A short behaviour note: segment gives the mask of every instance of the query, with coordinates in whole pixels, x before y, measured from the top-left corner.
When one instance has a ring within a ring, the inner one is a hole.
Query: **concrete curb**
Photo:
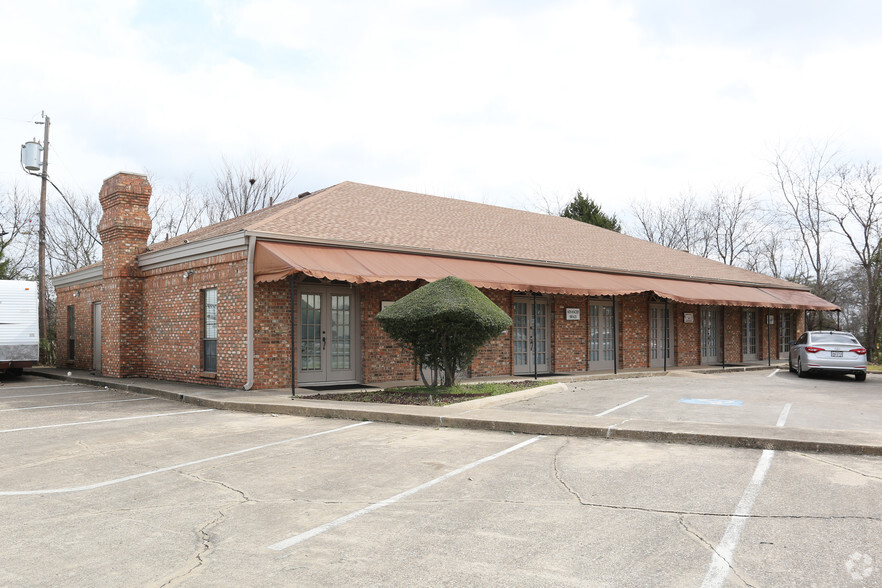
[[[29,374],[47,378],[153,396],[206,408],[272,414],[382,422],[409,425],[499,431],[538,435],[580,436],[617,440],[630,440],[817,453],[882,456],[882,433],[730,425],[724,424],[634,420],[623,423],[607,418],[494,411],[493,408],[545,394],[566,391],[567,387],[561,382],[499,396],[483,398],[441,407],[365,404],[355,402],[290,399],[286,402],[253,402],[236,399],[221,399],[206,397],[210,390],[195,394],[180,392],[186,385],[171,383],[169,389],[101,378],[73,376],[39,370],[27,370]],[[853,438],[841,442],[838,438]]]

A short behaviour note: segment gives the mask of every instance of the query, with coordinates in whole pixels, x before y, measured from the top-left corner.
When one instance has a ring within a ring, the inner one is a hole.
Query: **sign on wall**
[[[566,320],[570,321],[571,320],[580,320],[580,308],[566,308]]]
[[[684,313],[684,323],[693,323],[694,321],[694,314],[692,313]]]

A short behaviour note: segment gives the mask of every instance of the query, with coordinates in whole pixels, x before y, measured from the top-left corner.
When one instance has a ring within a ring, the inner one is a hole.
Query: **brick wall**
[[[403,350],[396,342],[392,340],[380,326],[375,317],[381,311],[381,301],[395,301],[416,289],[418,284],[410,282],[387,282],[360,285],[362,362],[363,368],[363,378],[365,383],[390,381],[409,381],[416,380],[418,376],[412,354]]]
[[[469,372],[471,377],[503,376],[512,374],[512,341],[511,328],[508,328],[503,334],[484,345],[478,352],[470,367]],[[482,289],[481,291],[511,318],[512,312],[512,293],[508,291]]]
[[[87,284],[56,288],[58,314],[57,329],[57,360],[59,367],[66,367],[83,370],[91,370],[93,363],[93,341],[92,324],[93,303],[102,301],[103,293],[103,281],[95,281]],[[75,345],[73,361],[69,356],[67,310],[70,305],[74,307],[74,332]]]
[[[724,318],[723,317],[724,340],[723,340],[725,363],[741,363],[743,360],[743,336],[742,332],[743,320],[743,308],[727,306],[721,308]]]
[[[229,387],[243,387],[247,380],[246,347],[247,320],[246,313],[246,251],[240,251],[169,266],[145,272],[144,296],[145,324],[145,344],[143,349],[146,376],[153,378],[207,384]],[[209,288],[216,288],[218,297],[217,316],[217,372],[212,374],[204,372],[202,360],[203,314],[202,291]],[[255,289],[255,299],[261,289],[259,284]]]
[[[621,304],[620,314],[617,316],[621,335],[620,342],[621,355],[620,366],[624,368],[636,368],[649,367],[649,294],[638,294],[638,295],[619,297]]]
[[[673,322],[677,325],[675,329],[678,352],[676,359],[676,366],[695,366],[700,365],[701,353],[700,345],[701,341],[700,336],[701,307],[694,305],[680,304],[673,318]],[[691,323],[685,323],[685,315],[691,314],[693,319]]]
[[[584,372],[588,370],[588,298],[583,296],[569,296],[559,295],[554,298],[553,313],[554,319],[553,323],[555,358],[553,372]],[[566,308],[574,308],[579,309],[579,320],[566,320]]]

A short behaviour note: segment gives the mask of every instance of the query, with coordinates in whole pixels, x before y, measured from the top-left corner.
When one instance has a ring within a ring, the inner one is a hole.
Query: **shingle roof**
[[[725,282],[803,289],[795,284],[566,218],[349,182],[345,182],[312,194],[149,246],[152,252],[181,244],[245,230],[271,233],[297,240],[337,241],[396,248],[414,248],[462,255],[489,256],[644,275],[665,275],[700,281]]]

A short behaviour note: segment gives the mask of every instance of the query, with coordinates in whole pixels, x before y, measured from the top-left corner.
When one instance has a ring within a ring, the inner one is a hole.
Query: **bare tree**
[[[795,154],[776,152],[773,164],[773,178],[785,202],[784,209],[793,222],[801,245],[798,255],[804,259],[810,271],[807,281],[815,293],[826,298],[829,273],[829,252],[823,250],[822,243],[830,230],[830,219],[824,211],[826,203],[831,199],[835,186],[836,171],[834,161],[836,155],[826,144],[820,147],[813,145]]]
[[[246,162],[236,164],[223,157],[222,163],[216,174],[215,191],[209,200],[206,211],[207,217],[210,224],[249,213],[285,199],[291,196],[287,191],[294,175],[289,163],[274,164],[267,160],[253,157]]]
[[[715,188],[710,204],[706,209],[707,225],[712,252],[717,259],[729,265],[747,264],[766,224],[759,203],[755,197],[746,193],[744,186],[735,186],[731,188]]]
[[[861,275],[861,302],[864,318],[862,328],[869,357],[872,361],[878,343],[882,318],[882,177],[879,166],[868,162],[860,165],[845,164],[837,169],[835,202],[827,203],[824,210],[834,220],[837,232],[846,238],[858,260],[856,266]]]
[[[191,175],[171,188],[164,187],[161,183],[151,179],[151,184],[154,188],[148,211],[153,225],[148,243],[152,243],[192,231],[206,225],[206,213],[209,201],[209,191],[203,187],[194,184]]]
[[[680,195],[666,206],[656,205],[646,201],[634,201],[631,206],[632,212],[638,220],[639,226],[637,236],[658,244],[705,257],[709,257],[710,247],[707,206],[700,203],[692,191]]]
[[[84,193],[73,193],[66,190],[62,201],[54,200],[47,205],[47,238],[46,245],[49,273],[57,275],[100,261],[102,253],[102,248],[97,236],[97,227],[102,215],[102,210],[97,197]]]
[[[2,277],[9,279],[23,279],[37,275],[37,253],[39,218],[39,198],[25,191],[17,183],[3,190],[3,195],[0,199],[0,233],[5,233],[0,236],[0,261],[3,265]]]

